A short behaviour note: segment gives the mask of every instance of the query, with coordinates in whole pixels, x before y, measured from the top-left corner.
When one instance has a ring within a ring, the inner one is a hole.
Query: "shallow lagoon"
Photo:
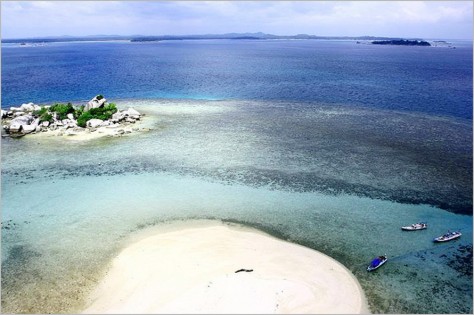
[[[279,237],[317,249],[339,260],[355,274],[365,291],[373,312],[428,313],[472,313],[472,216],[454,214],[435,206],[457,209],[472,207],[472,129],[469,123],[447,118],[338,106],[281,102],[124,100],[117,102],[119,106],[134,106],[145,113],[154,130],[133,137],[103,139],[81,143],[39,140],[32,137],[2,140],[2,307],[5,312],[78,312],[85,296],[105,271],[110,260],[130,235],[144,228],[169,220],[195,218],[208,218],[240,223],[256,227]],[[447,229],[461,229],[463,236],[457,241],[445,244],[433,244],[432,238],[445,233]],[[374,256],[387,253],[390,261],[376,273],[367,273],[365,267]],[[400,226],[427,220],[429,229],[412,233],[400,231]]]

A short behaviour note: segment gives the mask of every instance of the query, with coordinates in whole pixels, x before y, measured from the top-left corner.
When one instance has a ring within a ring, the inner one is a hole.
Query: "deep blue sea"
[[[344,104],[354,106],[368,106],[383,109],[411,111],[472,119],[472,42],[457,42],[457,49],[374,45],[357,44],[353,41],[322,41],[300,40],[287,41],[233,40],[184,40],[146,43],[116,42],[64,43],[53,43],[40,47],[23,47],[16,44],[5,44],[2,53],[2,107],[15,106],[25,102],[80,101],[100,92],[112,99],[125,98],[230,99],[311,101],[333,104]]]
[[[9,313],[81,312],[88,295],[130,235],[171,220],[212,219],[249,225],[283,239],[321,251],[341,262],[359,279],[373,313],[472,313],[472,175],[473,171],[472,90],[472,42],[453,42],[456,49],[444,47],[379,46],[346,41],[292,40],[187,40],[144,43],[116,42],[49,43],[43,46],[2,44],[1,108],[29,103],[71,102],[80,106],[99,93],[121,108],[133,107],[146,115],[142,123],[149,129],[126,137],[78,141],[71,137],[41,137],[32,134],[21,138],[1,137],[2,171],[2,311]],[[456,241],[435,245],[432,240],[448,230],[462,230],[463,236]],[[372,257],[386,253],[390,260],[374,274],[365,270]],[[428,221],[428,230],[404,233],[399,227],[421,221]]]

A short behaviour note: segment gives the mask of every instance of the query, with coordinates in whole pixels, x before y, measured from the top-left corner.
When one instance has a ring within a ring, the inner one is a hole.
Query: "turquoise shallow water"
[[[149,132],[125,138],[103,139],[80,143],[30,138],[2,140],[2,309],[6,312],[77,312],[81,308],[84,298],[106,269],[110,261],[131,234],[149,226],[176,219],[205,218],[236,222],[256,227],[277,236],[321,251],[340,261],[356,275],[365,291],[373,312],[408,313],[472,313],[472,216],[455,214],[435,206],[455,200],[454,205],[463,207],[473,201],[466,197],[473,178],[465,175],[472,162],[468,148],[472,130],[468,124],[452,119],[400,113],[320,105],[308,107],[294,106],[290,103],[178,101],[125,101],[117,102],[121,106],[132,105],[144,112],[153,129]],[[434,244],[431,239],[449,230],[461,229],[463,236],[457,241],[445,244]],[[390,261],[377,272],[367,273],[365,268],[374,256],[387,253]],[[400,226],[427,220],[428,230],[410,233],[400,231]]]

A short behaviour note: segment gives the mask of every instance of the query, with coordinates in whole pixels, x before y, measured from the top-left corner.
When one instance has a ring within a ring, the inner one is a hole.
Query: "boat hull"
[[[418,223],[407,226],[401,227],[402,230],[407,231],[413,231],[427,229],[427,224],[425,223]]]
[[[427,227],[419,227],[419,228],[417,227],[413,228],[415,227],[411,227],[407,226],[408,227],[401,227],[402,230],[407,231],[413,231],[427,229]]]
[[[446,237],[442,236],[438,237],[433,240],[435,242],[446,242],[457,239],[458,238],[463,234],[460,233],[455,235],[454,235],[450,237]]]
[[[385,260],[384,260],[379,264],[375,267],[372,267],[370,264],[367,268],[367,271],[373,271],[379,268],[383,265],[384,265],[387,260],[386,258]]]

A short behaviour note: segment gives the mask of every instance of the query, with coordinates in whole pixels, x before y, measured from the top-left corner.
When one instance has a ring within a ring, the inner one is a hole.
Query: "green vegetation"
[[[40,120],[40,122],[47,121],[49,121],[51,123],[53,122],[53,118],[52,114],[48,112],[45,112],[39,116]]]
[[[46,113],[48,112],[48,108],[46,107],[42,107],[40,110],[36,111],[33,112],[34,115],[41,116]]]
[[[381,45],[394,45],[413,46],[431,46],[431,44],[430,43],[423,40],[405,40],[401,39],[399,40],[386,40],[376,41],[372,41],[372,44]]]
[[[77,122],[78,126],[82,127],[86,127],[86,122],[91,119],[97,119],[106,120],[112,117],[113,114],[117,112],[117,109],[115,103],[111,103],[101,108],[93,108],[88,111],[84,112],[78,117]]]
[[[74,114],[75,117],[77,118],[81,116],[83,114],[85,106],[83,105],[78,108],[76,108],[76,110]]]
[[[48,107],[44,106],[39,110],[32,113],[40,118],[40,122],[46,121],[53,122],[53,114],[56,113],[58,119],[62,120],[67,118],[67,114],[72,114],[77,120],[77,125],[81,127],[86,127],[87,120],[93,119],[97,119],[106,120],[111,118],[113,114],[117,112],[117,108],[114,103],[110,103],[100,108],[93,108],[88,111],[84,111],[85,106],[81,106],[76,109],[71,103],[63,104],[58,103]],[[102,100],[103,96],[98,94],[97,99]]]
[[[101,108],[93,108],[88,111],[90,113],[96,118],[104,120],[109,119],[113,114],[117,112],[117,109],[115,104],[113,103],[111,103]]]
[[[87,121],[94,118],[92,114],[88,111],[85,112],[80,115],[77,120],[77,125],[84,128],[86,125]]]
[[[62,120],[67,118],[67,114],[71,113],[74,114],[75,112],[75,110],[71,103],[67,103],[69,104],[56,104],[50,107],[49,110],[51,112],[56,112],[58,116],[59,119]]]
[[[41,122],[45,121],[49,121],[50,123],[53,121],[53,117],[51,113],[48,109],[47,107],[42,107],[41,109],[33,112],[34,115],[39,117],[40,121]]]

